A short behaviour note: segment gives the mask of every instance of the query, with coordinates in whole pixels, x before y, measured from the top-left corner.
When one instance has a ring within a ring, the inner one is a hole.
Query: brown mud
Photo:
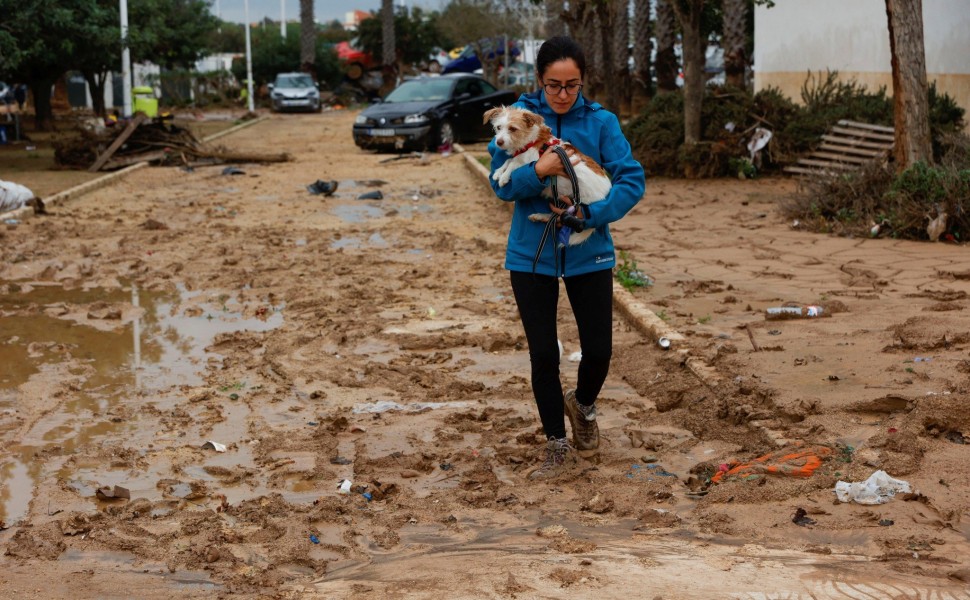
[[[967,401],[969,319],[964,315],[970,262],[960,247],[824,237],[798,231],[778,219],[773,207],[791,182],[650,182],[646,200],[614,228],[614,238],[657,282],[635,295],[687,339],[666,353],[617,315],[613,369],[599,401],[602,450],[556,481],[535,483],[525,477],[539,460],[542,440],[528,382],[528,355],[502,262],[508,213],[457,155],[398,159],[357,151],[349,135],[354,112],[275,117],[223,140],[242,150],[287,150],[297,161],[273,166],[241,165],[244,175],[222,176],[222,167],[148,169],[0,233],[0,440],[3,597],[531,598],[625,596],[655,598],[968,598]],[[833,451],[808,479],[770,475],[710,485],[720,465],[799,445]],[[861,481],[878,468],[911,483],[918,494],[877,506],[835,503],[835,481]],[[829,319],[768,322],[761,311],[787,302],[822,303],[838,311]],[[574,384],[578,336],[562,295],[563,384]],[[715,377],[703,383],[683,365],[683,348],[713,366]],[[304,187],[320,178],[341,182],[333,197],[310,195]],[[131,499],[102,499],[97,490],[117,485],[129,490]],[[792,523],[798,507],[815,523]],[[210,440],[226,446],[225,453],[202,446]],[[357,199],[377,189],[383,200]]]

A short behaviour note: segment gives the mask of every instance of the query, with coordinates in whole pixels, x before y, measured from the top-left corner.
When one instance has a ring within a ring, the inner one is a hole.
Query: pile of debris
[[[191,131],[177,126],[162,118],[149,119],[142,114],[138,114],[123,126],[119,124],[111,128],[99,127],[77,129],[77,135],[54,141],[55,159],[58,165],[71,168],[86,168],[92,172],[122,168],[141,162],[170,166],[174,165],[191,166],[246,162],[268,163],[290,161],[291,157],[286,153],[274,153],[268,154],[231,151],[223,147],[209,147],[195,137]]]

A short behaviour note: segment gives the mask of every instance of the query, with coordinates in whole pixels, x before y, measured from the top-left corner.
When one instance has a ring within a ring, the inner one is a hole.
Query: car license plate
[[[381,137],[390,137],[395,135],[395,129],[370,129],[370,136]]]

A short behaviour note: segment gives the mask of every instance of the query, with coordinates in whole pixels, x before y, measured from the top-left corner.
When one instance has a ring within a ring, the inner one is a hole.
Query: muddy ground
[[[1,596],[29,598],[562,598],[970,598],[967,445],[970,258],[963,247],[829,237],[801,231],[777,215],[777,203],[795,189],[790,180],[692,182],[651,180],[645,200],[613,230],[617,242],[656,282],[634,295],[686,338],[667,352],[617,314],[613,369],[600,399],[602,449],[558,481],[535,483],[525,477],[539,459],[541,437],[529,386],[527,352],[502,262],[508,213],[459,155],[396,159],[355,149],[350,134],[353,111],[274,117],[219,141],[244,150],[288,150],[296,161],[278,166],[240,165],[245,175],[225,176],[221,167],[143,169],[114,185],[53,208],[53,215],[0,229],[0,452]],[[835,501],[835,482],[864,480],[878,468],[910,483],[913,491],[876,507]],[[750,470],[711,484],[718,472],[764,455],[810,451],[823,460],[809,478]],[[820,303],[832,318],[766,322],[763,310],[787,302]],[[575,382],[577,334],[562,296],[563,381]],[[333,197],[311,196],[304,187],[319,178],[341,182]],[[131,498],[105,498],[98,489],[126,488]],[[379,189],[382,200],[357,199]]]

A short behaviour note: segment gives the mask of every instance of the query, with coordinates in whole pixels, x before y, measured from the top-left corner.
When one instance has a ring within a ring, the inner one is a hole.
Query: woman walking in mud
[[[556,137],[569,142],[605,169],[613,183],[607,196],[591,205],[582,203],[573,208],[572,220],[541,194],[555,176],[568,174],[557,152],[547,151],[535,161],[511,172],[511,179],[503,186],[490,179],[498,198],[515,203],[504,266],[510,271],[511,285],[529,346],[532,388],[546,440],[544,462],[529,475],[533,479],[554,477],[576,460],[575,450],[596,450],[599,445],[596,400],[607,375],[612,352],[612,268],[616,265],[614,245],[607,225],[622,218],[642,197],[645,185],[643,167],[633,158],[630,145],[623,135],[616,116],[581,94],[587,66],[582,48],[568,36],[549,38],[537,51],[536,66],[540,90],[522,95],[514,105],[540,115]],[[576,389],[563,393],[560,377],[560,354],[557,332],[557,310],[561,277],[578,327],[582,353]],[[559,224],[576,228],[578,218],[583,229],[595,231],[583,244],[560,247],[553,234],[537,255],[545,224],[529,220],[529,214],[550,212],[559,214]],[[492,140],[489,146],[492,174],[511,157]],[[569,416],[573,444],[566,438],[565,415]]]

